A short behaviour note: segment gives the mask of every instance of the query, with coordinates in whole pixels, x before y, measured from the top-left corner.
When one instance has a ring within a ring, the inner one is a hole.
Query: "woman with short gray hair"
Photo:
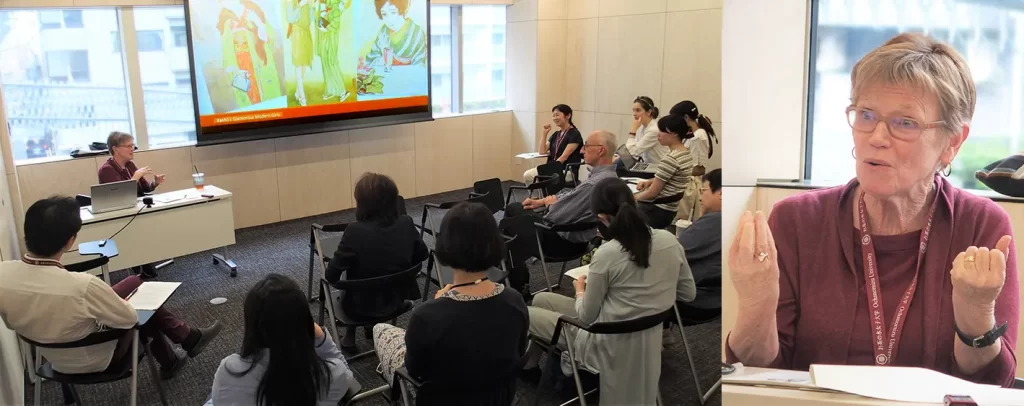
[[[851,105],[845,110],[853,134],[856,177],[844,186],[791,196],[775,205],[767,221],[762,213],[744,213],[729,254],[730,276],[739,298],[736,324],[727,340],[727,359],[753,366],[806,370],[812,364],[890,365],[924,367],[976,382],[1009,386],[1014,380],[1019,304],[1018,274],[1009,215],[995,203],[955,187],[944,178],[963,143],[967,140],[976,100],[976,90],[966,60],[950,46],[920,34],[900,34],[866,55],[851,70]]]

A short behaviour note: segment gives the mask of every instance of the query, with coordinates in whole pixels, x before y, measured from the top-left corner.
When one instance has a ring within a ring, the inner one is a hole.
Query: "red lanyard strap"
[[[563,142],[566,138],[567,132],[569,130],[563,130],[557,139],[556,142],[555,154],[557,155],[560,148]],[[554,157],[555,160],[559,157]]]
[[[860,229],[865,282],[868,308],[872,326],[872,340],[875,356],[876,365],[889,365],[895,358],[908,310],[916,290],[918,278],[926,250],[937,204],[933,201],[921,236],[914,277],[903,295],[892,323],[892,328],[886,333],[885,319],[877,266],[877,259],[866,216],[866,206],[862,193],[858,201],[858,212],[860,223]],[[936,201],[938,195],[936,190]]]

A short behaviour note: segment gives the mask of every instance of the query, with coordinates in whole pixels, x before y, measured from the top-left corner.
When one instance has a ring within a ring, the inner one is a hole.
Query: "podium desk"
[[[772,387],[763,387],[734,384],[723,380],[722,390],[723,404],[731,406],[926,406],[933,406],[936,404],[899,402],[869,398],[851,394]],[[744,366],[742,373],[749,375],[773,370],[771,369]],[[722,377],[727,378],[729,374]]]
[[[154,202],[152,207],[144,208],[141,199],[135,208],[93,214],[88,206],[81,208],[82,227],[77,239],[79,243],[104,240],[118,233],[113,239],[118,247],[119,255],[110,259],[109,270],[120,270],[204,251],[223,248],[224,255],[214,254],[213,263],[228,265],[232,277],[236,276],[237,266],[227,257],[226,247],[235,243],[235,232],[232,205],[232,193],[214,186],[208,185],[201,190],[193,188],[152,195]],[[85,261],[96,257],[75,251],[65,254],[62,263],[71,264]],[[201,194],[211,194],[213,198],[204,198]],[[100,274],[98,269],[89,272]]]

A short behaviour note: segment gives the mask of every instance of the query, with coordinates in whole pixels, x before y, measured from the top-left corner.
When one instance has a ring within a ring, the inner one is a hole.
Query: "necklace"
[[[490,279],[486,276],[482,278],[472,282],[463,283],[459,284],[452,285],[452,289],[465,286],[475,285],[483,282],[488,280]]]

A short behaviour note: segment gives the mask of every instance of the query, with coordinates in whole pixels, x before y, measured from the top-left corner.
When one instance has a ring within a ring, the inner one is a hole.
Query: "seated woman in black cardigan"
[[[385,379],[393,384],[393,372],[404,364],[415,379],[430,383],[416,392],[417,404],[508,406],[513,402],[516,391],[516,380],[527,345],[527,333],[529,324],[527,308],[520,294],[488,280],[487,270],[501,263],[504,247],[495,222],[490,211],[480,203],[461,203],[450,210],[443,219],[436,247],[436,257],[441,264],[453,269],[453,282],[438,291],[434,299],[416,307],[410,317],[407,331],[384,323],[374,326],[374,342]]]
[[[326,277],[329,282],[336,282],[343,277],[347,280],[374,278],[400,272],[428,258],[429,252],[409,216],[405,212],[396,184],[387,175],[366,172],[357,182],[354,193],[356,204],[356,221],[348,226],[326,270]],[[404,300],[415,300],[421,297],[415,280],[401,286],[371,291],[350,291],[343,294],[342,305],[347,313],[354,317],[379,317],[394,313]],[[355,327],[348,327],[340,344],[342,348],[349,349],[355,346]]]

